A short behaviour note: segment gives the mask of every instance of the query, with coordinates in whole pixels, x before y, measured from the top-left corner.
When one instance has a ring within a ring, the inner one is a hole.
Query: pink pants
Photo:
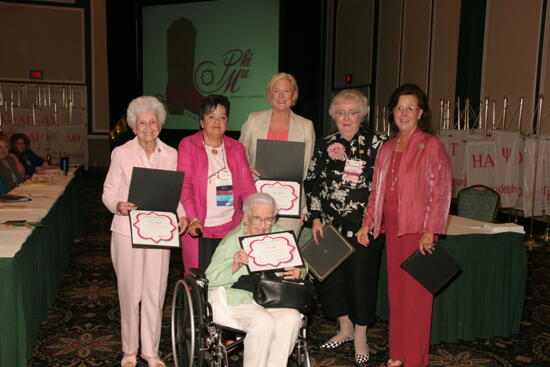
[[[121,332],[123,353],[132,354],[137,352],[141,333],[141,353],[146,356],[151,357],[157,356],[161,333],[161,321],[169,268],[170,250],[133,248],[130,237],[112,231],[111,244],[111,254],[114,267],[117,277],[117,283],[121,315]]]
[[[384,223],[386,231],[386,242],[388,277],[388,291],[390,311],[389,316],[389,330],[390,358],[394,360],[401,360],[406,367],[426,367],[429,363],[429,344],[431,324],[433,298],[432,294],[400,267],[401,263],[419,248],[419,240],[422,234],[413,234],[397,237],[397,201],[386,201],[384,205]]]

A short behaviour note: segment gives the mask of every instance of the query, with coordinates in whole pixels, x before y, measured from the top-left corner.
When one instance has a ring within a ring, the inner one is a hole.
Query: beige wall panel
[[[545,26],[543,55],[541,75],[540,88],[541,93],[545,97],[543,105],[543,119],[541,122],[541,133],[550,135],[550,6],[547,6],[545,21]]]
[[[535,88],[542,5],[542,0],[519,1],[515,0],[488,0],[487,4],[481,96],[483,100],[487,97],[496,100],[497,122],[502,117],[503,98],[507,95],[510,105],[507,120],[512,116],[519,103],[519,99],[522,95],[525,99],[523,111],[522,132],[527,133],[531,131],[535,101]],[[513,124],[509,123],[509,129],[517,129],[517,119]],[[489,121],[493,120],[491,115]]]
[[[101,132],[105,133],[109,131],[110,124],[109,119],[109,104],[108,81],[107,44],[107,37],[106,14],[105,0],[96,0],[90,3],[91,9],[92,61],[92,132],[96,133]]]
[[[431,21],[432,0],[404,0],[404,13],[402,45],[401,70],[401,84],[406,83],[415,83],[427,92],[428,82],[430,43]]]
[[[385,0],[379,2],[379,24],[378,43],[377,66],[375,101],[377,105],[383,106],[387,104],[393,90],[399,86],[400,62],[401,36],[401,28],[402,0]]]
[[[0,49],[2,53],[0,60],[0,79],[25,81],[29,79],[29,70],[40,70],[44,72],[44,81],[61,82],[85,83],[84,9],[8,3],[0,3]]]
[[[460,20],[460,12],[461,0],[435,0],[432,29],[432,41],[430,71],[429,102],[433,115],[433,121],[436,125],[438,122],[440,99],[445,99],[455,100],[457,63]]]

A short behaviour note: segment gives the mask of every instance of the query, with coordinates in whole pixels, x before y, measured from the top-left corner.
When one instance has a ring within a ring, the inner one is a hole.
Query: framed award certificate
[[[245,250],[249,258],[248,267],[249,272],[253,272],[283,269],[287,267],[298,267],[304,265],[301,255],[299,251],[295,237],[292,231],[284,231],[259,235],[242,237],[239,238],[241,247]]]
[[[142,210],[133,210],[129,212],[132,242],[133,246],[157,248],[169,248],[180,247],[180,238],[178,228],[178,220],[177,215],[171,212],[152,211]]]
[[[261,179],[256,182],[256,187],[259,192],[270,194],[275,200],[279,209],[278,215],[282,217],[300,217],[301,190],[301,186],[299,182],[293,181],[269,180]]]

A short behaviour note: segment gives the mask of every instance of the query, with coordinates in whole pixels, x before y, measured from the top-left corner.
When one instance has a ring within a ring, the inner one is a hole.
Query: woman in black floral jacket
[[[338,132],[318,140],[304,185],[305,189],[313,237],[317,242],[318,236],[323,237],[323,225],[331,223],[357,250],[323,282],[317,283],[325,316],[337,318],[339,323],[339,332],[320,347],[324,349],[334,349],[346,342],[354,340],[356,363],[361,364],[368,362],[369,354],[366,333],[368,325],[374,323],[375,317],[378,272],[382,242],[377,240],[368,247],[364,247],[357,242],[356,232],[361,228],[365,207],[368,201],[376,154],[386,138],[374,132],[365,130],[361,124],[367,112],[367,98],[357,90],[350,89],[339,92],[333,99],[328,112],[337,124]]]

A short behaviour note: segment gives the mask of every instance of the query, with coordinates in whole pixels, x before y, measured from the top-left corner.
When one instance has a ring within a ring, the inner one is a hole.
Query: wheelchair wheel
[[[303,341],[298,340],[292,353],[289,359],[289,366],[298,367],[311,367],[311,365],[309,357],[309,353],[307,347]]]
[[[193,280],[186,277],[176,283],[172,303],[171,327],[172,345],[175,367],[201,367],[203,360],[202,348],[204,345],[204,338],[201,331],[203,320],[203,305],[202,298],[199,287]]]

